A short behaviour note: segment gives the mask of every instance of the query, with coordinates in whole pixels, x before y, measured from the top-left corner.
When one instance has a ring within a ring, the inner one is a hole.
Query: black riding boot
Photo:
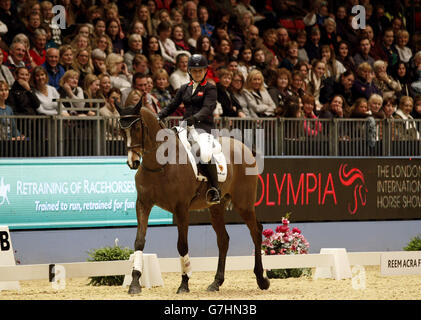
[[[204,169],[206,176],[207,176],[210,183],[211,187],[207,192],[206,194],[208,201],[209,204],[216,204],[220,203],[220,189],[219,191],[217,172],[216,164],[210,163],[206,164],[202,164],[202,168]]]

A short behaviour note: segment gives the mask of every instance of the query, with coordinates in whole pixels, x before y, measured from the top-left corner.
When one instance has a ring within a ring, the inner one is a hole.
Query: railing
[[[216,128],[245,141],[248,145],[260,150],[267,156],[339,156],[350,157],[421,156],[421,121],[417,120],[410,121],[400,120],[378,120],[374,123],[367,120],[345,119],[312,119],[268,118],[260,119],[228,118],[221,118],[216,121]],[[126,149],[119,131],[117,118],[106,118],[99,116],[86,117],[70,116],[0,116],[0,157],[47,157],[70,156],[117,156],[126,155]],[[170,127],[178,124],[181,118],[167,118],[165,123]],[[17,129],[16,133],[13,128]]]

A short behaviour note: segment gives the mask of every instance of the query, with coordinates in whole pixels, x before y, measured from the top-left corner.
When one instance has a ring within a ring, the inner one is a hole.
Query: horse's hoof
[[[262,278],[262,280],[258,280],[258,285],[261,290],[267,290],[270,286],[270,282],[268,278],[267,277],[263,277],[265,278]]]
[[[188,293],[190,292],[189,288],[185,286],[180,286],[177,291],[177,294]]]
[[[140,285],[136,286],[130,285],[128,293],[132,295],[139,294],[141,293],[141,289]]]
[[[215,282],[212,283],[212,284],[208,286],[207,291],[210,292],[214,292],[219,291],[219,285]]]

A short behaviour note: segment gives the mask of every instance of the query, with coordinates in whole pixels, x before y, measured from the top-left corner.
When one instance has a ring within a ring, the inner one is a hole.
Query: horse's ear
[[[120,104],[117,100],[117,98],[113,98],[114,102],[114,105],[119,114],[121,115],[122,113],[121,105]]]
[[[143,102],[145,98],[145,94],[147,93],[144,93],[139,101],[136,105],[134,109],[135,113],[136,114],[140,114],[140,111],[143,105]]]

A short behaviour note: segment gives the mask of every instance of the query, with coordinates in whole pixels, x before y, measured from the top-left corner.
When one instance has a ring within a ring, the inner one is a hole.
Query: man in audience
[[[64,68],[60,65],[59,64],[59,50],[55,48],[48,48],[46,52],[46,62],[42,65],[47,71],[47,75],[48,73],[49,80],[48,84],[54,87],[58,90],[60,87],[59,82],[65,72]]]

